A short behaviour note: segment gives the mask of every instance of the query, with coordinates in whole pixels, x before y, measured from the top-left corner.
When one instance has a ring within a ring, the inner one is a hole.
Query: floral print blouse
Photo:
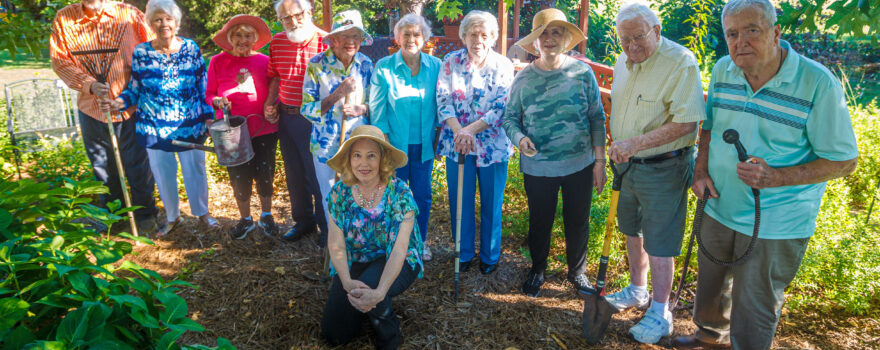
[[[328,203],[330,216],[342,231],[345,239],[349,268],[352,262],[367,263],[381,258],[387,260],[396,241],[400,226],[407,212],[414,212],[413,220],[418,214],[418,208],[407,183],[395,177],[389,183],[379,204],[373,209],[364,209],[357,204],[352,193],[352,188],[340,181],[335,184],[328,196]],[[419,267],[419,278],[422,278],[424,268],[422,260],[423,244],[418,226],[414,224],[409,240],[406,261],[411,268]],[[335,268],[331,269],[331,276],[336,273]]]
[[[335,155],[340,145],[340,129],[343,116],[342,109],[345,99],[341,99],[328,111],[321,111],[321,100],[327,97],[338,88],[342,81],[351,76],[357,80],[357,88],[350,94],[348,103],[368,105],[369,86],[374,64],[369,58],[360,52],[356,53],[347,70],[341,61],[336,58],[331,48],[309,59],[303,83],[301,114],[313,124],[310,149],[314,156],[324,164]],[[345,126],[346,138],[354,128],[361,125],[370,124],[367,115],[345,119]]]
[[[506,162],[513,153],[513,146],[501,126],[501,121],[508,99],[508,93],[514,77],[514,69],[512,63],[505,57],[494,51],[490,51],[482,68],[471,67],[466,48],[447,54],[440,70],[436,92],[438,112],[438,119],[442,126],[437,152],[453,161],[458,161],[454,149],[454,134],[445,121],[455,117],[463,127],[477,120],[482,120],[488,124],[489,128],[475,135],[475,151],[469,154],[477,157],[476,163],[478,167],[484,167],[495,163]]]

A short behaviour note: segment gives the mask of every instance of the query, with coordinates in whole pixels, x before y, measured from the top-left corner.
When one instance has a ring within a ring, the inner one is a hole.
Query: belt
[[[279,106],[280,110],[288,114],[300,114],[300,106],[296,106],[288,105],[280,102]]]
[[[657,163],[680,156],[687,153],[690,150],[691,146],[688,146],[683,148],[653,156],[641,158],[633,157],[629,158],[631,163],[642,164],[652,164]]]

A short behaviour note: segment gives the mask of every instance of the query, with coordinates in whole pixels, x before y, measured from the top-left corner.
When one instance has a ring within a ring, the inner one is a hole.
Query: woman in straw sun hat
[[[272,38],[270,29],[260,17],[241,14],[232,17],[213,38],[214,43],[225,51],[212,57],[209,66],[207,76],[206,101],[218,111],[217,118],[227,117],[220,111],[227,110],[232,115],[251,116],[246,120],[255,156],[247,163],[227,168],[234,194],[241,218],[229,233],[232,238],[242,239],[258,225],[262,228],[263,233],[271,237],[278,233],[278,228],[271,214],[276,147],[278,143],[277,118],[269,118],[263,114],[263,106],[268,94],[268,79],[267,69],[269,60],[267,56],[256,51],[266,45]],[[256,186],[262,212],[257,221],[251,217],[250,202],[254,182]]]
[[[596,80],[590,66],[565,54],[585,38],[583,33],[567,20],[561,11],[552,8],[540,11],[534,16],[532,32],[516,44],[540,57],[520,72],[514,81],[502,124],[507,134],[525,156],[520,161],[530,214],[529,221],[528,243],[532,259],[532,266],[521,292],[533,297],[539,296],[545,273],[558,192],[562,191],[568,274],[568,280],[577,288],[591,287],[589,281],[584,274],[588,239],[588,223],[593,187],[601,193],[606,181],[604,148],[605,142],[604,115]]]
[[[368,318],[373,327],[377,349],[395,349],[400,343],[400,323],[391,306],[391,298],[404,292],[415,280],[423,275],[422,251],[423,245],[415,219],[419,210],[407,184],[395,176],[395,169],[407,164],[407,155],[390,145],[380,129],[374,126],[364,125],[356,128],[326,165],[342,175],[328,195],[328,247],[332,264],[331,273],[333,278],[322,321],[322,334],[333,347],[347,343],[360,333],[363,321]]]

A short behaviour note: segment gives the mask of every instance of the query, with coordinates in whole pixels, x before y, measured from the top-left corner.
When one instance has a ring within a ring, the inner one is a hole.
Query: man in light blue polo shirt
[[[787,42],[781,40],[775,10],[768,0],[730,0],[722,11],[722,23],[730,55],[719,60],[713,70],[707,103],[707,118],[701,131],[692,189],[701,198],[708,189],[709,195],[701,230],[703,246],[718,259],[729,261],[741,256],[747,248],[755,221],[755,205],[751,188],[760,189],[761,220],[757,244],[743,264],[731,267],[717,265],[700,253],[694,321],[698,328],[693,335],[675,339],[677,348],[708,348],[769,349],[775,334],[786,288],[796,275],[815,225],[826,182],[853,173],[857,163],[858,150],[841,84],[825,67],[795,52]],[[722,134],[727,128],[736,130],[751,160],[739,163],[734,146],[723,141]]]

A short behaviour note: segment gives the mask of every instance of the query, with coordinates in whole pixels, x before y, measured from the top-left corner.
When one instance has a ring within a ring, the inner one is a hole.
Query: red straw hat
[[[258,17],[250,15],[240,14],[232,17],[223,27],[220,31],[216,33],[212,39],[212,41],[222,49],[226,51],[232,51],[232,45],[228,39],[228,31],[240,24],[246,24],[256,29],[257,35],[257,39],[252,49],[256,51],[260,49],[271,41],[271,32],[265,21]]]

